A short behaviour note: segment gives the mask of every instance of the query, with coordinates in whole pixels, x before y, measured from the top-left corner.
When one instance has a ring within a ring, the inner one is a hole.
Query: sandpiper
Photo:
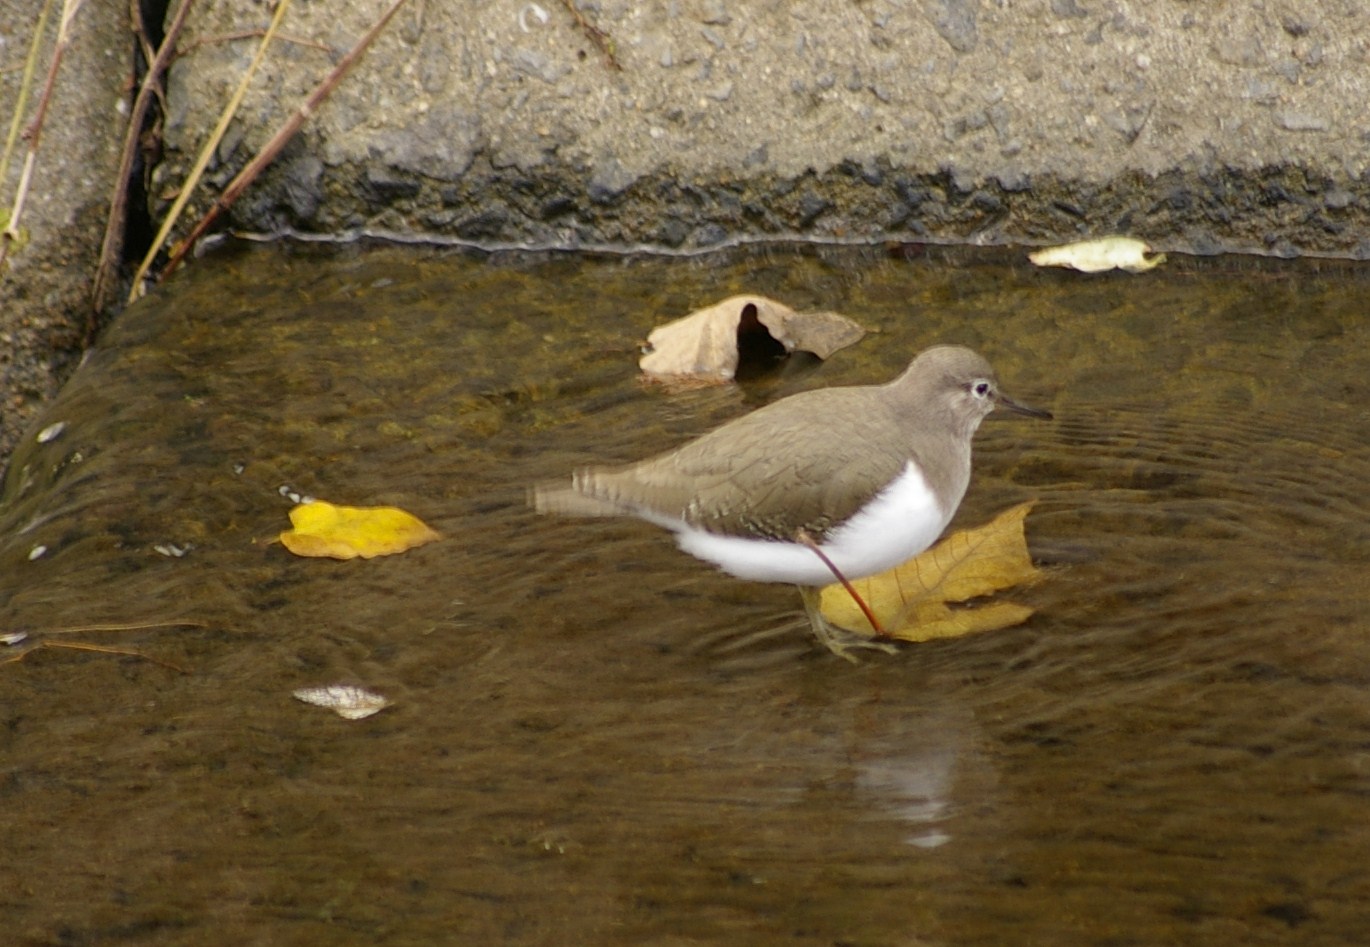
[[[1018,404],[1001,392],[995,373],[985,359],[966,347],[942,345],[921,352],[901,375],[885,385],[823,388],[788,397],[734,420],[667,453],[627,466],[586,468],[575,473],[570,482],[534,486],[531,500],[538,511],[587,516],[633,516],[673,531],[681,549],[741,579],[798,585],[815,635],[834,652],[850,659],[850,647],[891,648],[889,641],[848,633],[829,624],[818,609],[819,588],[836,580],[861,578],[892,568],[930,547],[948,525],[969,486],[972,436],[986,416],[997,407],[1033,417],[1052,418],[1048,412]]]

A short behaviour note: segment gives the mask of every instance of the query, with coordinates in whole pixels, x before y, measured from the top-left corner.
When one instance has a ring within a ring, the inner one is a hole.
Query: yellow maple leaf
[[[924,641],[1010,627],[1023,621],[1032,614],[1032,608],[1008,602],[992,602],[974,606],[951,607],[1035,580],[1040,575],[1027,550],[1023,520],[1034,504],[1030,501],[1009,509],[981,527],[957,532],[918,556],[885,572],[851,583],[873,611],[888,636],[909,641]],[[821,589],[821,612],[834,624],[867,635],[874,631],[849,592],[838,583]]]
[[[326,557],[338,559],[368,558],[399,553],[441,538],[439,534],[408,512],[394,507],[346,507],[316,500],[291,508],[289,515],[294,529],[280,533],[280,541],[292,553],[305,557]]]

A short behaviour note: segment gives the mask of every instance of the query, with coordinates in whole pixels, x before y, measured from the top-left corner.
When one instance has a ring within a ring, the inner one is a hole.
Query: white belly
[[[902,474],[852,518],[828,535],[820,547],[848,580],[877,574],[909,559],[931,546],[944,530],[961,498],[957,497],[944,512],[917,467],[910,463]],[[674,524],[679,548],[737,577],[750,580],[816,586],[830,584],[837,579],[812,549],[793,543],[720,535]]]

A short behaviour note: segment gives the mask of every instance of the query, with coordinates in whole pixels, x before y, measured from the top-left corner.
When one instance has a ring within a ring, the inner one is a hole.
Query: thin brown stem
[[[267,31],[261,28],[256,28],[203,37],[196,40],[174,53],[173,58],[180,58],[192,53],[201,47],[250,39],[261,39]],[[336,51],[333,47],[320,41],[296,37],[281,33],[274,38],[276,42],[314,49],[333,55]]]
[[[41,138],[57,79],[65,54],[71,43],[72,25],[84,0],[64,0],[56,43],[43,89],[38,100],[35,116],[22,133],[28,145],[25,161],[8,221],[0,235],[0,271],[4,268],[11,245],[20,238],[19,224],[31,185]]]
[[[153,97],[160,94],[162,76],[174,56],[176,43],[194,0],[182,0],[166,31],[164,39],[155,56],[150,61],[136,97],[125,134],[119,168],[116,175],[107,222],[91,298],[91,311],[96,317],[104,309],[116,278],[125,227],[128,192],[133,165],[139,148],[142,128]],[[95,321],[92,317],[89,327],[94,328]],[[133,0],[133,7],[138,8],[137,0]]]
[[[41,639],[20,645],[16,650],[7,652],[0,660],[0,665],[20,662],[33,652],[42,649],[62,649],[137,657],[183,673],[191,673],[191,669],[132,648],[123,648],[86,642]],[[95,632],[122,632],[177,627],[208,627],[207,623],[196,620],[171,620],[138,622],[102,623],[47,629],[43,634],[87,634]],[[10,643],[18,645],[24,639],[21,633],[10,638]]]
[[[143,280],[191,197],[246,94],[248,87],[265,57],[275,33],[281,25],[292,0],[278,0],[270,24],[246,70],[242,74],[236,88],[220,114],[218,122],[203,144],[176,197],[161,223],[158,231],[133,277],[129,303],[143,292]]]
[[[5,142],[3,157],[0,157],[0,182],[7,180],[10,162],[15,146],[18,142],[23,121],[23,116],[31,89],[48,17],[54,0],[44,0],[25,61],[22,67],[23,73]]]
[[[124,656],[136,657],[185,674],[191,673],[191,669],[134,649],[112,647],[80,642],[67,642],[39,641],[10,656],[0,659],[0,665],[20,662],[35,651],[43,649],[63,649]]]
[[[114,623],[100,623],[78,626],[69,626],[46,630],[45,634],[84,634],[94,632],[122,632],[180,627],[193,627],[204,628],[209,626],[206,622],[195,620],[161,620],[157,621]]]
[[[138,0],[129,0],[129,13],[132,31],[137,42],[144,61],[149,64],[155,59],[156,51],[152,46],[142,14],[142,3]]]
[[[177,244],[159,277],[163,281],[176,268],[189,250],[217,219],[277,156],[304,123],[331,93],[402,6],[406,0],[395,0],[375,24],[369,29],[335,67],[314,89],[307,98],[243,170],[231,181],[206,213],[187,236]]]
[[[609,67],[615,71],[622,71],[622,67],[614,53],[614,44],[612,38],[604,31],[588,21],[584,15],[575,5],[573,0],[562,0],[563,5],[576,21],[579,27],[596,47],[605,59]]]

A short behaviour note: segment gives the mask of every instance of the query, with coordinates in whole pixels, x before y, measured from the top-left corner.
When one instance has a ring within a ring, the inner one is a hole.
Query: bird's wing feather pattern
[[[817,537],[855,512],[864,501],[895,477],[909,460],[907,445],[882,443],[862,435],[869,428],[887,431],[888,420],[875,415],[890,410],[866,388],[826,389],[821,414],[811,411],[808,397],[801,394],[746,415],[670,453],[623,468],[591,468],[577,474],[573,490],[605,508],[579,512],[632,514],[662,521],[681,521],[714,532],[791,540],[802,529]]]

